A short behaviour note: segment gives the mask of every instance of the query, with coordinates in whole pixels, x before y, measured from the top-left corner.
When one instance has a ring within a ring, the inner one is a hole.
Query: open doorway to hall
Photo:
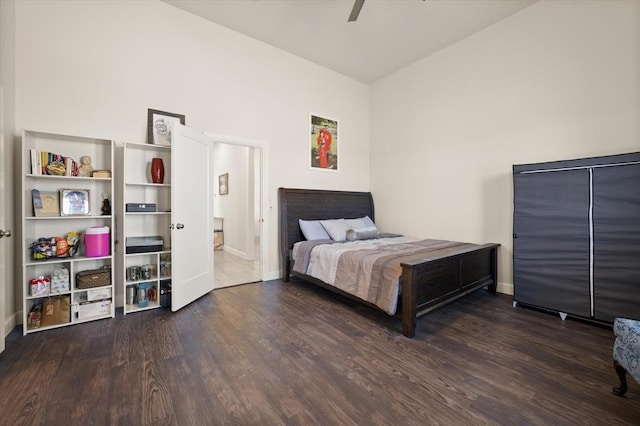
[[[262,181],[261,158],[262,153],[260,147],[214,140],[214,172],[216,176],[214,187],[214,219],[216,231],[213,237],[214,249],[214,289],[260,281],[263,279],[262,273],[261,196]]]

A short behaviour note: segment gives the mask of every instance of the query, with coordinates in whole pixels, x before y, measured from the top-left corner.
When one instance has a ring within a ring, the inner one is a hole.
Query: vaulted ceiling
[[[233,30],[360,81],[369,84],[491,25],[538,1],[536,0],[366,0],[356,22],[347,22],[354,4],[352,0],[163,0],[167,3]]]

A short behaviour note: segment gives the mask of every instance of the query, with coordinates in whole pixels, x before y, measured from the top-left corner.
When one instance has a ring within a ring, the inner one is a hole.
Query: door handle
[[[169,229],[174,229],[175,228],[174,224],[171,224],[169,227]]]
[[[11,234],[12,236],[11,230],[5,230],[7,231],[1,230],[0,231],[0,238],[5,237],[11,237]]]
[[[177,229],[182,229],[184,228],[184,224],[178,223],[176,226]]]

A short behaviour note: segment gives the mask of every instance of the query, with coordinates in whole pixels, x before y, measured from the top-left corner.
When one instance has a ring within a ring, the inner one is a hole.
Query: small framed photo
[[[228,195],[229,187],[229,178],[228,173],[226,173],[219,176],[219,194],[222,195]]]
[[[89,190],[71,189],[60,189],[60,200],[61,210],[60,212],[61,216],[75,216],[90,215]]]
[[[60,216],[59,202],[58,193],[54,191],[40,191],[36,189],[32,189],[32,198],[35,217],[51,217]]]
[[[185,124],[185,115],[166,112],[152,109],[148,109],[148,116],[147,143],[167,146],[171,146],[172,142],[172,136],[171,132],[173,123]]]

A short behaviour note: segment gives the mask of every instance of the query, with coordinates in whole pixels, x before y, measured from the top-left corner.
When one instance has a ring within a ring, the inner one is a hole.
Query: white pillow
[[[302,232],[306,240],[327,240],[331,239],[323,227],[319,220],[310,221],[304,220],[299,219],[299,224]]]
[[[366,216],[359,219],[360,220],[364,223],[366,227],[373,227],[377,226],[375,224],[369,216]]]
[[[368,227],[375,226],[375,223],[367,216],[365,216],[360,218],[354,219],[347,219],[348,222],[352,223],[354,227],[353,229],[356,229],[362,227]]]
[[[349,224],[350,228],[350,229],[354,230],[367,227],[366,226],[366,225],[362,219],[345,219],[348,224]]]
[[[346,236],[347,240],[350,241],[376,238],[378,235],[378,229],[374,226],[363,227],[356,229],[351,229],[347,231]]]
[[[352,229],[352,226],[344,219],[337,219],[333,220],[324,220],[320,221],[325,230],[334,241],[346,241],[346,234],[348,230]]]
[[[351,225],[351,229],[356,230],[364,228],[375,228],[377,233],[378,232],[377,228],[374,222],[367,216],[364,217],[356,219],[347,219],[347,222]]]

